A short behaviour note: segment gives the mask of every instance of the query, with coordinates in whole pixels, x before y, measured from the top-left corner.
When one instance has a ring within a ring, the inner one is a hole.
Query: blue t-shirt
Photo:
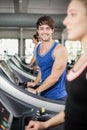
[[[48,52],[43,55],[40,55],[40,46],[41,44],[38,45],[36,49],[36,55],[37,63],[40,68],[41,72],[41,82],[42,82],[51,74],[52,68],[54,61],[53,52],[55,48],[58,44],[57,42],[54,42],[52,46]],[[63,73],[57,82],[52,86],[46,90],[41,93],[41,96],[52,99],[59,99],[64,97],[65,96],[66,96],[65,86],[66,74],[66,68]]]

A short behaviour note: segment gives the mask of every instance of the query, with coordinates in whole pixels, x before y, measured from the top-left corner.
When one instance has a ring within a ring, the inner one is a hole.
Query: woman
[[[30,122],[26,128],[26,130],[39,130],[46,129],[50,127],[55,126],[64,122],[64,130],[85,130],[85,128],[87,128],[87,90],[87,0],[71,0],[71,1],[68,7],[67,14],[67,15],[63,23],[66,27],[68,36],[67,36],[69,40],[77,40],[81,41],[84,51],[84,52],[80,57],[68,74],[66,80],[67,78],[68,86],[67,94],[68,92],[68,97],[66,103],[65,111],[63,111],[58,114],[49,120],[45,122],[30,121]]]
[[[39,70],[39,67],[37,66],[35,53],[36,47],[38,45],[39,41],[39,36],[37,32],[35,35],[34,33],[32,40],[35,45],[34,52],[34,54],[32,58],[30,64],[29,62],[29,67],[30,67],[34,70]]]

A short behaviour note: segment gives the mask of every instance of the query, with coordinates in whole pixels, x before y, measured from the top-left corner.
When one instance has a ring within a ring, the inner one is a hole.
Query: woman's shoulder
[[[81,70],[81,68],[87,67],[87,58],[85,54],[83,54],[76,62],[74,66],[73,67],[73,71],[76,72],[80,70]]]

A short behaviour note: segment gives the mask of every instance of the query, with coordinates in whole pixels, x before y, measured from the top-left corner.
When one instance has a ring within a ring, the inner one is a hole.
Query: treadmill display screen
[[[11,113],[8,109],[3,103],[3,102],[0,101],[0,130],[10,130],[13,117]]]

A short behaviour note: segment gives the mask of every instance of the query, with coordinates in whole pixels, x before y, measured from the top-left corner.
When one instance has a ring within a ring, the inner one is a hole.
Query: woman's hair
[[[37,33],[33,35],[34,39],[38,40],[36,41],[39,42],[39,36],[37,32],[35,32]]]
[[[49,16],[42,16],[44,17],[40,17],[37,22],[36,25],[36,26],[38,30],[39,26],[47,24],[51,29],[54,29],[55,27],[55,21]]]
[[[82,2],[86,10],[86,14],[87,12],[87,0],[78,0],[76,1]],[[70,0],[72,1],[74,0]]]

